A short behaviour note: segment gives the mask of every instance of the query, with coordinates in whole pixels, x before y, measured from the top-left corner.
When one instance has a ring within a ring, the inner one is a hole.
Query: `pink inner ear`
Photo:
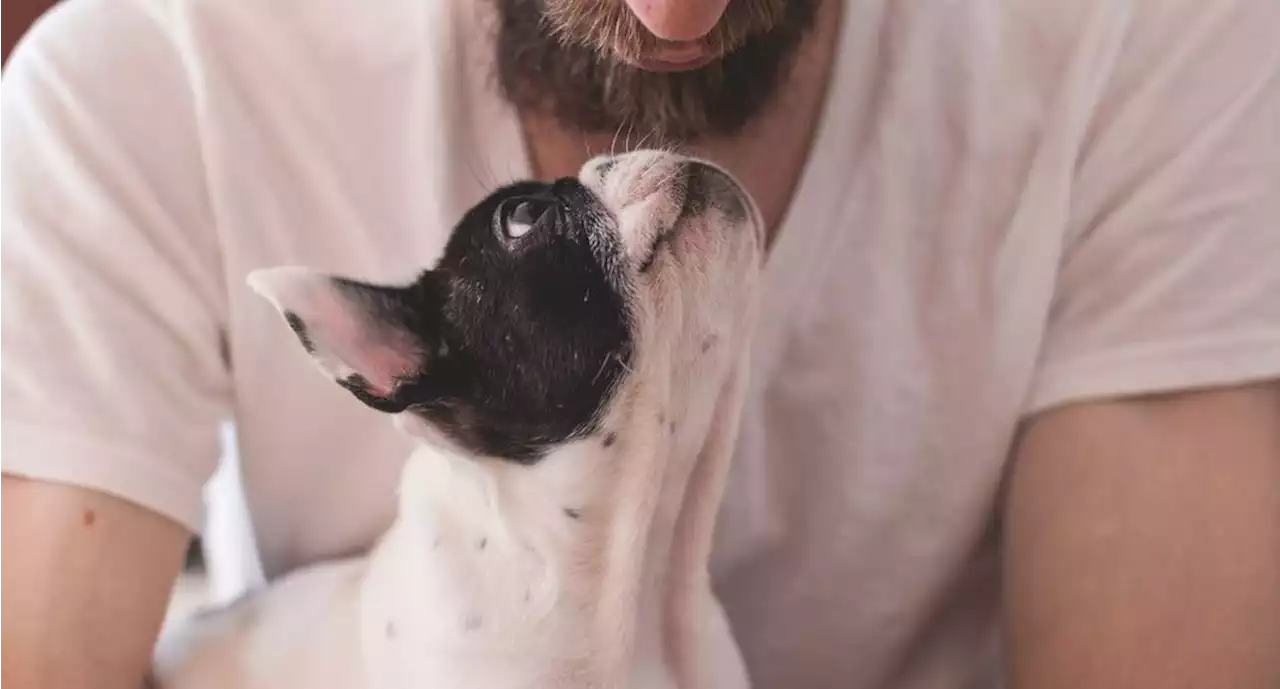
[[[312,339],[317,348],[317,356],[323,356],[325,348],[343,364],[365,379],[371,392],[388,397],[394,390],[397,378],[412,374],[421,365],[422,355],[410,335],[386,324],[375,322],[335,290],[328,289],[324,298],[313,302],[314,312],[309,316],[300,316],[310,325]],[[344,371],[332,371],[336,378],[345,378]]]
[[[384,327],[374,326],[377,330],[383,331],[383,335],[370,337],[368,332],[365,337],[358,338],[347,361],[358,372],[365,378],[371,391],[382,396],[389,396],[394,390],[398,378],[412,374],[421,363],[422,355],[409,341],[408,337]]]
[[[294,314],[306,328],[306,336],[314,348],[313,357],[328,374],[341,381],[356,373],[365,379],[370,392],[383,396],[392,395],[398,378],[412,373],[422,365],[424,355],[413,336],[395,325],[374,321],[360,305],[344,296],[329,277],[304,268],[281,267],[257,271],[249,277],[249,284],[283,312]]]

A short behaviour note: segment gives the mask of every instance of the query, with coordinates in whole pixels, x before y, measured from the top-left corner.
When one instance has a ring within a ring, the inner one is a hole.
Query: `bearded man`
[[[3,576],[3,678],[8,688],[138,687],[190,535],[203,529],[215,596],[223,601],[307,564],[366,550],[387,525],[408,440],[286,352],[276,317],[243,283],[260,266],[298,263],[377,281],[409,275],[434,260],[459,213],[506,180],[570,176],[598,153],[663,146],[718,162],[754,195],[769,231],[765,292],[741,434],[719,519],[711,575],[756,687],[794,689],[1274,687],[1280,682],[1280,36],[1280,4],[1239,0],[966,0],[67,0],[46,13],[11,54],[3,82]],[[223,421],[234,421],[236,481],[214,481]]]

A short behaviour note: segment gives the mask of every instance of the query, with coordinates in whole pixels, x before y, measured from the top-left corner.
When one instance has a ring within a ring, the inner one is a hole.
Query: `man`
[[[384,282],[432,263],[455,216],[501,180],[571,174],[590,154],[641,146],[676,146],[720,162],[746,182],[771,227],[767,288],[750,401],[720,524],[712,574],[758,687],[913,687],[1274,687],[1280,680],[1280,107],[1280,10],[1275,3],[1157,0],[912,2],[888,0],[404,0],[376,4],[346,0],[70,0],[44,17],[13,53],[5,76],[3,145],[4,673],[8,687],[136,687],[218,456],[217,423],[234,417],[256,551],[266,576],[367,547],[387,522],[404,439],[310,370],[242,279],[254,268],[293,262]]]

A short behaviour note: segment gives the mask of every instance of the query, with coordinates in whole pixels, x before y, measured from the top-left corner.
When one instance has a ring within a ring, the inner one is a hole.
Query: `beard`
[[[564,127],[586,133],[615,134],[623,129],[641,134],[654,145],[670,146],[737,134],[774,102],[790,71],[797,49],[815,21],[817,0],[732,0],[714,28],[700,42],[716,59],[701,68],[676,72],[649,71],[633,65],[661,44],[639,21],[622,0],[498,0],[497,78],[504,97],[520,110],[551,117]]]

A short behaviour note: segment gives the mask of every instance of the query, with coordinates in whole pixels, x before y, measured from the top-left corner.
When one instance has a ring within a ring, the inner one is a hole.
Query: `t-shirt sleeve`
[[[1028,413],[1083,400],[1256,382],[1280,376],[1280,41],[1280,6],[1275,3],[1175,3],[1133,3],[1150,14],[1132,16],[1132,27],[1100,101],[1079,162],[1073,196],[1073,214]]]
[[[60,4],[38,21],[14,52],[3,77],[3,245],[1,259],[3,472],[102,490],[154,510],[198,531],[203,487],[220,458],[219,429],[228,408],[229,378],[222,345],[225,305],[217,243],[204,178],[193,92],[160,5],[113,0],[79,0]]]

